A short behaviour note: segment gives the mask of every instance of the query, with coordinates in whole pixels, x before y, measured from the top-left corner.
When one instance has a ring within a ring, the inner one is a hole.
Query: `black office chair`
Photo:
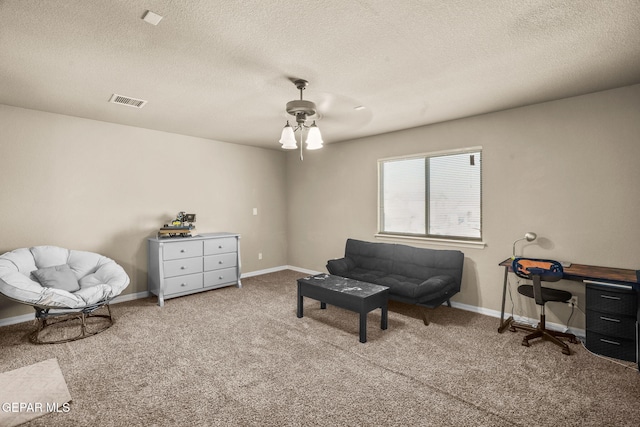
[[[564,354],[570,355],[571,352],[568,345],[559,338],[567,338],[570,343],[578,343],[575,335],[552,330],[546,329],[545,324],[545,304],[548,302],[568,302],[572,296],[570,292],[540,286],[542,281],[551,282],[559,281],[563,276],[563,267],[559,262],[551,260],[524,258],[515,258],[512,263],[512,270],[519,277],[533,280],[533,285],[522,285],[518,287],[518,292],[523,295],[534,299],[537,305],[541,306],[541,312],[540,321],[536,328],[520,324],[512,325],[510,330],[515,332],[517,328],[532,332],[523,338],[522,345],[529,347],[529,340],[540,338],[548,340],[561,347]]]

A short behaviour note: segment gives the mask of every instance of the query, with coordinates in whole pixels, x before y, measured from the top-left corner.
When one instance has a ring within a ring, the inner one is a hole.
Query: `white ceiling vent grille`
[[[109,101],[111,103],[123,105],[136,108],[142,108],[148,101],[115,94],[113,94]]]

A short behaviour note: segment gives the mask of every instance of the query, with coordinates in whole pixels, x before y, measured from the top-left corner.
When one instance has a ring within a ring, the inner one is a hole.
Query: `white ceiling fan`
[[[288,114],[295,117],[296,123],[295,127],[290,124],[288,120],[282,131],[280,141],[283,149],[298,149],[295,132],[300,131],[299,137],[300,147],[300,157],[303,161],[303,132],[307,131],[306,145],[308,150],[314,150],[322,148],[324,142],[316,121],[328,119],[336,123],[342,123],[348,127],[360,127],[371,120],[371,114],[365,107],[348,97],[325,93],[320,93],[321,99],[319,106],[314,102],[303,99],[303,91],[310,85],[307,80],[296,78],[289,78],[300,92],[300,99],[289,101],[286,105],[285,110]],[[306,123],[312,121],[310,125]]]

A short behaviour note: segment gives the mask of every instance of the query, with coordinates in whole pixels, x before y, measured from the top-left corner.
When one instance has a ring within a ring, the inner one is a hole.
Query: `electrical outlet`
[[[260,252],[258,255],[258,260],[262,260],[263,256],[264,255]]]
[[[572,296],[570,300],[567,302],[568,306],[573,307],[577,307],[578,305],[578,297],[576,296]]]

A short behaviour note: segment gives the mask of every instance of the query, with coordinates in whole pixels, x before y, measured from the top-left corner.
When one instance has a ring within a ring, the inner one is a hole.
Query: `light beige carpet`
[[[5,427],[16,426],[51,412],[67,412],[71,409],[69,404],[71,397],[64,378],[59,366],[57,359],[53,358],[37,363],[0,374],[0,426]]]
[[[34,325],[30,322],[0,328],[0,373],[56,356],[74,400],[68,413],[51,413],[29,422],[27,427],[42,426],[147,426],[470,426],[580,426],[637,426],[640,418],[640,375],[631,362],[623,366],[594,356],[578,344],[570,344],[574,354],[566,357],[551,342],[535,342],[529,348],[521,346],[522,332],[497,334],[498,319],[444,306],[433,311],[430,326],[424,326],[419,311],[413,306],[390,304],[388,330],[380,330],[380,309],[369,314],[366,345],[358,342],[358,314],[331,306],[322,311],[317,301],[305,299],[304,318],[296,318],[296,279],[305,275],[296,271],[285,271],[243,279],[243,288],[230,287],[169,300],[161,309],[154,297],[112,305],[115,323],[110,329],[87,339],[56,345],[33,345],[25,338]]]

